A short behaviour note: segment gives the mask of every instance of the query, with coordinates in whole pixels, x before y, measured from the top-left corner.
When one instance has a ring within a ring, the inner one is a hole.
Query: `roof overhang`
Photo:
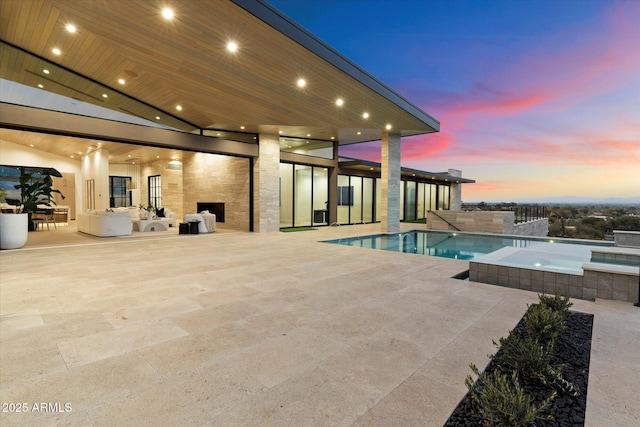
[[[459,184],[468,183],[475,183],[476,181],[471,179],[455,176],[447,172],[432,172],[409,168],[401,167],[401,175],[403,178],[424,180],[429,181],[441,181]],[[381,163],[364,160],[344,157],[339,160],[339,167],[342,172],[349,170],[370,173],[381,174]]]
[[[193,127],[193,132],[205,129],[254,132],[277,129],[282,135],[338,141],[339,145],[378,140],[387,126],[404,137],[439,131],[439,122],[363,70],[265,2],[257,0],[205,0],[180,2],[173,21],[163,20],[158,2],[141,0],[100,2],[81,0],[4,0],[1,4],[0,38],[19,52],[2,57],[2,78],[31,86],[46,77],[48,90],[116,110],[132,111],[134,115],[153,121],[160,111]],[[55,64],[60,73],[43,76],[42,61]],[[233,54],[224,49],[229,40],[235,40],[240,48]],[[74,35],[65,31],[67,23],[72,23],[79,29]],[[308,82],[304,88],[297,87],[296,81],[302,77]],[[344,106],[336,106],[336,98],[344,99]],[[102,98],[105,89],[115,96]],[[53,53],[53,47],[60,49],[60,56]]]

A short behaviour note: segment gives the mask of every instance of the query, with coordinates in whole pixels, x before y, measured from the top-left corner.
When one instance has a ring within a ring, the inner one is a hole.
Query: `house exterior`
[[[283,227],[380,222],[382,231],[396,231],[401,220],[425,219],[427,210],[460,209],[461,184],[473,182],[454,170],[437,173],[404,169],[400,165],[400,144],[403,137],[439,132],[440,123],[263,1],[250,0],[178,2],[173,9],[162,10],[155,1],[99,2],[75,0],[2,1],[1,47],[0,164],[18,166],[52,166],[64,174],[66,194],[72,194],[72,216],[87,209],[105,209],[113,206],[147,204],[170,207],[180,217],[207,208],[217,213],[221,227],[258,232],[276,231]],[[381,140],[381,164],[338,157],[339,146]]]

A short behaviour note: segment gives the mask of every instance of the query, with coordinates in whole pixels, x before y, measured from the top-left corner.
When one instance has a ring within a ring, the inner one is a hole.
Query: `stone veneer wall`
[[[634,302],[638,301],[639,276],[638,269],[634,267],[603,264],[588,263],[583,266],[583,275],[577,274],[570,274],[491,264],[474,261],[470,261],[469,280],[476,282],[550,294],[559,293],[574,298],[592,300],[596,298],[611,299],[629,302]]]
[[[216,223],[220,228],[249,231],[249,200],[250,196],[249,187],[250,160],[245,158],[203,153],[184,152],[183,157],[183,213],[196,213],[197,202],[223,202],[225,206],[225,223]],[[178,216],[179,222],[184,220],[184,216]]]
[[[472,212],[468,211],[439,210],[434,212],[429,211],[427,214],[427,229],[440,230],[453,230],[447,223],[448,222],[456,226],[460,231],[473,232],[486,232],[490,233],[503,234],[506,227],[512,227],[514,222],[514,216],[513,212],[491,211],[476,211]]]
[[[183,205],[183,170],[167,169],[167,160],[158,160],[147,164],[143,165],[141,169],[141,174],[140,197],[141,204],[146,205],[148,200],[148,176],[160,175],[162,186],[162,206],[176,213],[177,222],[181,222],[184,218]]]
[[[548,235],[548,219],[543,219],[531,221],[525,223],[515,224],[515,217],[513,212],[509,211],[468,211],[440,210],[427,212],[427,229],[451,231],[453,229],[448,223],[452,224],[461,231],[468,232],[478,232],[515,235],[528,236],[538,236],[540,237]]]

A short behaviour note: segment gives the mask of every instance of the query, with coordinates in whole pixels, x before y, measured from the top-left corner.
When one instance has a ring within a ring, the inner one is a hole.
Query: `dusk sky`
[[[595,197],[640,197],[640,15],[640,0],[437,0],[268,0],[278,9],[361,67],[441,122],[441,133],[402,139],[402,166],[436,172],[450,168],[461,169],[464,176],[478,181],[463,187],[463,201],[503,201],[570,196]],[[378,142],[342,148],[339,154],[377,161],[381,158]]]

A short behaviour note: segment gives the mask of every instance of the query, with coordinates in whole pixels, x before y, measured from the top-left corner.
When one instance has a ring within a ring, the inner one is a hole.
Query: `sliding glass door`
[[[339,175],[337,195],[338,223],[343,224],[357,224],[374,222],[374,217],[379,209],[378,204],[379,198],[376,198],[376,191],[379,190],[379,185],[375,185],[375,178],[343,175]]]
[[[305,165],[280,163],[280,228],[324,225],[328,224],[328,168],[316,167]]]

